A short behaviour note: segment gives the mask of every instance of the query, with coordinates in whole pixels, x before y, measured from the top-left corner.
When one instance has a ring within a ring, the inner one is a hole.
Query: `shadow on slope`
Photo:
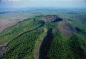
[[[40,51],[39,54],[40,52],[39,59],[48,59],[48,57],[47,57],[49,46],[50,48],[52,37],[53,39],[52,29],[49,29],[47,33],[47,36],[45,37],[43,42],[42,43],[41,48],[40,46]]]

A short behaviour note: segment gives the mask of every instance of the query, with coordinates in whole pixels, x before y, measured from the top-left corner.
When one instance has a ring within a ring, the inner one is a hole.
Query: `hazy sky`
[[[79,7],[86,7],[86,3],[85,0],[59,0],[61,1],[57,0],[0,0],[0,8],[18,8],[31,7],[57,7],[64,8],[68,7],[72,8]]]

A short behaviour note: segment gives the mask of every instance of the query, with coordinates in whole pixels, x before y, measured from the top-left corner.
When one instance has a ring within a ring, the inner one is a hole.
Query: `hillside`
[[[44,16],[37,16],[33,18],[26,19],[17,23],[17,24],[7,28],[3,31],[0,34],[0,55],[1,59],[85,59],[86,57],[86,38],[84,34],[86,34],[86,33],[82,32],[80,29],[75,27],[70,23],[56,15],[48,15]]]
[[[64,20],[62,21],[58,24],[58,28],[60,32],[64,34],[64,35],[71,36],[73,32],[77,33],[78,32],[76,28],[72,25],[66,21]]]

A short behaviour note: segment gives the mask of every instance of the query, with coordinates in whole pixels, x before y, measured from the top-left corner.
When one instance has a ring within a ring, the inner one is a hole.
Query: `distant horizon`
[[[15,0],[11,1],[12,0],[9,1],[5,0],[7,1],[3,1],[1,0],[0,3],[0,8],[43,8],[41,7],[46,8],[53,8],[51,7],[56,8],[86,8],[85,5],[86,7],[86,2],[84,0],[82,1],[73,1],[75,0],[71,1],[64,1],[66,0],[61,1],[53,0],[55,1],[51,0],[52,1],[46,0],[48,1],[43,0],[43,1],[38,0],[34,0],[30,1],[32,0],[26,1],[22,0],[24,1],[13,1]]]
[[[8,12],[21,11],[27,11],[40,10],[61,10],[59,9],[66,10],[86,10],[86,8],[62,8],[50,7],[26,7],[22,8],[0,8],[0,12]]]

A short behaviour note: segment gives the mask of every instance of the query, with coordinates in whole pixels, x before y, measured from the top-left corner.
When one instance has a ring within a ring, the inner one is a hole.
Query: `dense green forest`
[[[9,27],[0,33],[0,45],[8,44],[6,45],[7,51],[1,58],[2,59],[36,59],[36,57],[39,57],[39,59],[86,59],[86,34],[85,30],[81,29],[82,28],[74,27],[70,22],[70,20],[65,20],[65,23],[64,24],[60,22],[64,22],[64,19],[62,19],[56,15],[50,15],[44,16],[40,15],[42,16],[37,16],[33,18],[29,18],[22,21],[13,26]],[[41,43],[40,47],[38,48],[39,50],[39,55],[34,56],[35,46],[36,44],[40,44]],[[67,34],[71,34],[70,36],[66,35],[66,31],[66,30],[70,30],[69,31]],[[59,26],[62,27],[64,26],[62,25],[67,25],[62,29],[63,28],[58,28]],[[64,31],[65,31],[65,34],[59,30],[60,29]],[[43,36],[42,36],[46,31],[47,35]],[[39,39],[38,43],[35,42]],[[44,39],[41,40],[40,37]],[[50,22],[47,20],[51,20]],[[61,23],[60,25],[58,24]]]
[[[56,58],[61,59],[85,59],[86,57],[85,48],[86,50],[86,43],[85,45],[86,41],[85,38],[86,40],[86,38],[81,35],[75,34],[73,34],[73,36],[69,38],[70,37],[65,36],[60,33],[55,33],[54,36],[53,40],[50,42],[52,42],[47,55],[48,57],[48,59],[58,59]],[[52,53],[52,54],[51,55],[51,53]]]

